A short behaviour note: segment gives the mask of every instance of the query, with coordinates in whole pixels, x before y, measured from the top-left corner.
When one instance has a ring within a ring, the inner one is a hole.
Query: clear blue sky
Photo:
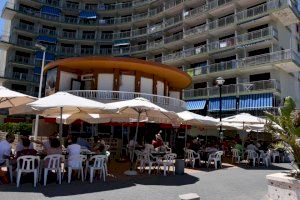
[[[1,13],[2,15],[2,11],[4,6],[6,2],[6,0],[0,0],[0,15]],[[0,16],[0,35],[2,32],[3,25],[4,23],[2,19],[1,20],[1,15]]]

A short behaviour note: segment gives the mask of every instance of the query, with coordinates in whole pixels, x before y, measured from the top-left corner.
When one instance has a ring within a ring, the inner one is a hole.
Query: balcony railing
[[[15,80],[24,81],[35,82],[35,83],[39,82],[39,75],[33,75],[25,73],[13,72],[9,72],[7,75],[7,77]]]
[[[148,49],[156,49],[162,47],[164,43],[163,40],[158,40],[160,41],[156,41],[150,42],[148,44]]]
[[[72,39],[76,39],[76,32],[62,32],[62,36],[63,38]]]
[[[139,29],[133,30],[131,31],[132,35],[133,36],[139,36],[147,34],[147,28],[143,28]]]
[[[233,1],[234,0],[214,0],[209,2],[208,1],[208,5],[207,3],[208,10],[211,10],[224,5]]]
[[[272,27],[269,27],[254,31],[245,34],[239,35],[237,36],[237,40],[238,44],[249,42],[254,42],[252,41],[263,39],[267,37],[273,37],[278,38],[278,33],[276,28],[271,26]]]
[[[39,31],[40,35],[41,34],[47,35],[56,36],[56,30],[47,29],[45,28],[41,28]]]
[[[23,56],[17,55],[15,55],[14,62],[22,64],[28,64],[33,65],[34,64],[30,57]]]
[[[67,47],[61,46],[60,51],[61,54],[66,55],[73,55],[75,52],[75,48],[73,47]]]
[[[94,49],[92,48],[81,48],[81,54],[84,55],[93,55],[94,53]]]
[[[208,22],[209,30],[213,30],[219,28],[225,27],[231,25],[235,22],[234,15],[231,15],[226,17],[210,22],[209,24]]]
[[[181,111],[186,109],[186,103],[182,100],[170,97],[151,94],[142,93],[130,92],[118,91],[96,90],[73,90],[69,91],[66,91],[74,95],[94,100],[104,102],[120,101],[133,99],[138,97],[142,97],[147,99],[153,103],[154,103],[168,110],[174,111],[176,112]]]
[[[117,55],[126,54],[130,54],[130,47],[123,47],[121,48],[113,48],[113,54]]]
[[[203,25],[198,26],[191,29],[189,29],[185,30],[184,35],[184,37],[193,36],[200,33],[206,32],[208,29],[208,28],[207,24],[203,24]]]
[[[229,95],[240,95],[252,93],[265,91],[272,92],[280,92],[280,84],[279,80],[271,79],[269,80],[256,81],[252,82],[235,84],[227,85],[222,86],[222,95],[228,96]],[[211,87],[195,89],[185,90],[183,91],[183,95],[185,100],[190,99],[202,97],[200,98],[207,98],[220,95],[219,94],[219,87],[215,86],[216,87]]]
[[[85,40],[94,40],[95,38],[95,33],[83,33],[82,35],[82,39]]]
[[[30,25],[25,23],[22,23],[20,22],[17,27],[18,28],[22,30],[29,31],[30,32],[34,32],[34,25]]]
[[[172,0],[165,2],[165,10],[169,9],[178,5],[183,2],[181,1],[183,0]]]
[[[185,19],[187,19],[200,15],[205,14],[205,13],[208,9],[207,10],[207,5],[205,4],[203,5],[202,5],[199,7],[193,9],[189,11],[188,11],[185,13],[184,14]]]
[[[284,50],[265,54],[254,56],[244,58],[236,60],[232,60],[230,61],[213,64],[208,65],[186,70],[187,73],[191,76],[197,76],[205,74],[212,73],[227,71],[237,69],[242,69],[256,67],[260,65],[269,64],[276,62],[286,61],[285,60],[289,61],[293,60],[294,61],[299,65],[300,65],[300,55],[296,52],[290,49],[286,49],[288,50]]]
[[[165,27],[168,27],[176,24],[182,21],[182,15],[180,14],[181,15],[177,15],[177,16],[166,20],[165,23]]]
[[[209,44],[209,51],[215,51],[220,50],[225,48],[234,47],[235,45],[235,37],[230,37],[232,38],[228,38],[221,40],[210,43]]]
[[[166,44],[176,41],[181,40],[183,37],[183,33],[181,32],[176,34],[175,34],[171,36],[167,37],[164,39],[164,43]]]
[[[17,44],[21,46],[28,47],[33,47],[33,42],[31,41],[18,38],[17,40]]]
[[[139,45],[131,46],[130,51],[131,49],[131,53],[137,52],[140,51],[145,51],[147,48],[147,44],[143,44]]]

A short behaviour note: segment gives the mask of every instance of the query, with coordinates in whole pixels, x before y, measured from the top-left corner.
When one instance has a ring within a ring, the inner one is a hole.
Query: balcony
[[[131,37],[131,31],[123,31],[125,32],[113,33],[113,38],[116,39],[120,39],[127,38]]]
[[[21,64],[30,65],[34,65],[34,64],[33,60],[29,57],[17,55],[16,54],[14,59],[13,62]]]
[[[39,81],[39,77],[41,76],[37,75],[34,75],[26,73],[13,72],[9,72],[11,73],[8,73],[6,77],[14,80],[23,81],[38,83]]]
[[[233,0],[215,0],[208,2],[207,6],[208,10],[212,10],[227,4],[233,2]]]
[[[141,93],[131,92],[118,91],[96,90],[74,90],[72,91],[66,91],[71,94],[82,97],[98,101],[105,103],[117,101],[120,101],[133,99],[138,97],[142,97],[147,99],[153,103],[154,103],[168,110],[178,112],[185,110],[186,110],[186,103],[182,100],[165,96],[156,95],[152,94]]]
[[[99,50],[99,54],[102,55],[111,55],[112,53],[112,49],[110,48],[100,48]]]
[[[276,28],[271,26],[271,27],[264,28],[256,31],[254,31],[240,35],[237,36],[237,42],[239,45],[243,45],[251,43],[253,43],[270,38],[274,38],[273,37],[277,39],[278,37],[278,33]]]
[[[208,9],[207,10],[207,5],[205,5],[207,4],[203,5],[199,7],[198,7],[186,12],[185,14],[184,12],[184,17],[185,19],[189,19],[193,18],[197,16],[204,15],[205,13]]]
[[[181,32],[176,34],[175,34],[165,38],[164,40],[164,44],[167,44],[172,42],[179,41],[183,38],[183,33]]]
[[[56,30],[47,29],[45,28],[41,28],[39,31],[39,33],[45,35],[56,36]]]
[[[300,55],[296,52],[290,49],[285,50],[264,54],[255,56],[247,57],[241,59],[224,62],[199,67],[191,69],[187,69],[186,71],[191,77],[195,77],[208,74],[217,73],[231,73],[231,70],[252,70],[257,68],[266,65],[270,67],[275,66],[280,68],[288,73],[300,71]]]
[[[135,52],[145,51],[147,48],[147,44],[143,44],[139,45],[131,46],[130,51],[131,49],[131,53],[137,53]]]
[[[75,48],[73,47],[67,47],[61,46],[60,49],[60,53],[61,55],[74,56],[75,52]]]
[[[228,16],[224,18],[213,21],[208,23],[209,30],[212,30],[221,28],[229,26],[233,24],[234,24],[235,21],[234,16],[235,15],[230,15],[232,16]]]
[[[148,18],[148,12],[143,12],[145,13],[141,13],[133,16],[132,19],[133,22],[144,20]]]
[[[113,38],[113,33],[102,33],[100,37],[102,41],[103,40],[107,40],[111,41]]]
[[[235,37],[230,37],[232,38],[228,38],[221,40],[210,43],[209,43],[208,47],[210,52],[215,52],[221,50],[227,49],[229,48],[233,48],[235,45]]]
[[[130,47],[123,47],[121,48],[113,48],[113,54],[116,55],[122,55],[127,54],[125,55],[130,54]]]
[[[182,3],[182,0],[169,0],[171,1],[166,1],[164,6],[165,8],[165,10],[169,9],[178,5]]]
[[[143,29],[139,29],[133,30],[132,31],[131,30],[132,36],[141,36],[147,34],[147,28],[141,28]]]
[[[31,41],[18,38],[17,41],[17,45],[25,47],[29,47],[29,48],[33,47],[33,42]]]
[[[222,95],[224,96],[241,95],[259,93],[268,93],[266,92],[273,93],[280,92],[280,83],[279,81],[274,79],[270,79],[270,80],[257,81],[253,82],[243,83],[228,85],[224,85],[222,88]],[[183,92],[183,96],[184,100],[187,100],[201,98],[207,98],[218,97],[219,95],[219,87],[215,86],[216,87],[211,87],[195,89],[185,90]]]
[[[94,49],[92,48],[81,48],[80,53],[81,51],[81,55],[93,55],[94,53]]]
[[[160,40],[158,41],[149,42],[148,45],[148,49],[153,49],[151,50],[156,49],[157,49],[162,47],[164,43],[163,40]]]
[[[83,33],[82,36],[82,40],[94,40],[95,38],[95,33]]]
[[[32,25],[24,23],[19,23],[17,27],[18,29],[23,30],[29,32],[34,32],[35,30],[34,29],[34,25]]]
[[[62,32],[62,38],[71,39],[76,39],[76,32]]]
[[[170,18],[165,20],[165,27],[169,27],[177,24],[181,22],[182,22],[182,15],[181,14],[179,15],[175,16],[177,17]]]

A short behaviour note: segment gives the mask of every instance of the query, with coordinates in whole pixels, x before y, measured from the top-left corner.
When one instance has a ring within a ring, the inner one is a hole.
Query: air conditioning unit
[[[82,75],[81,78],[82,81],[89,81],[94,80],[94,78],[93,74],[84,74],[86,75]]]

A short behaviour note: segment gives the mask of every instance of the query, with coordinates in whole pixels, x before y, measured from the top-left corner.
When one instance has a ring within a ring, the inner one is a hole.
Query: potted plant
[[[271,133],[276,137],[280,137],[283,142],[284,143],[286,148],[291,150],[290,152],[292,153],[294,158],[294,162],[298,167],[299,170],[300,166],[300,146],[297,140],[300,135],[299,113],[296,109],[296,105],[294,100],[290,97],[286,97],[285,101],[283,106],[279,108],[279,114],[275,115],[269,112],[266,112],[266,115],[269,120],[269,123],[267,123],[267,130]],[[276,124],[278,125],[273,125]]]

